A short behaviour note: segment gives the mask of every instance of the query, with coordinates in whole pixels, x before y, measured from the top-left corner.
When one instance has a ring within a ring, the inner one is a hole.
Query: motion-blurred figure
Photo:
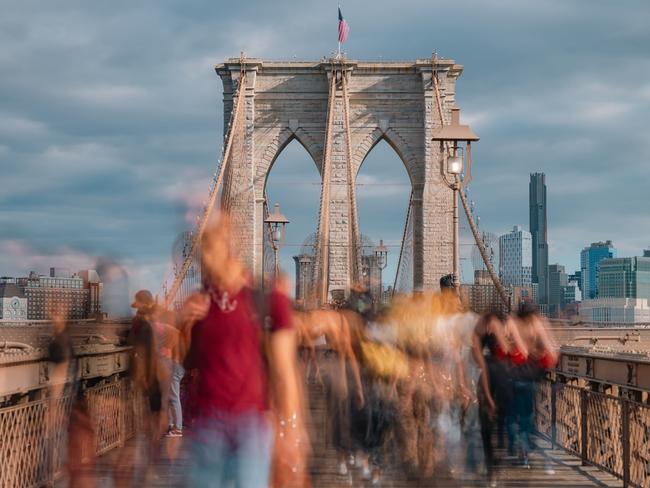
[[[51,377],[52,384],[50,396],[48,423],[49,439],[53,439],[54,443],[50,445],[52,459],[60,459],[62,452],[58,451],[60,441],[67,426],[67,450],[63,451],[68,456],[64,468],[68,475],[70,488],[94,486],[95,480],[95,433],[87,402],[80,387],[77,375],[79,367],[67,321],[67,311],[61,308],[51,311],[51,318],[53,326],[53,335],[48,348],[49,359],[54,365]],[[68,402],[71,403],[68,418],[66,415]]]
[[[350,319],[354,314],[345,314],[338,310],[313,310],[308,312],[296,313],[297,321],[301,330],[301,336],[307,338],[323,336],[329,349],[333,355],[325,364],[323,370],[323,380],[325,384],[328,420],[328,431],[330,435],[330,442],[337,452],[338,458],[338,471],[340,475],[348,475],[347,463],[354,464],[353,446],[351,434],[351,408],[353,403],[357,409],[363,406],[364,400],[358,361],[353,349]]]
[[[164,374],[161,368],[154,325],[157,308],[152,294],[147,290],[140,290],[135,295],[132,306],[136,311],[126,343],[131,347],[130,376],[134,393],[134,404],[136,436],[136,453],[128,452],[125,448],[121,452],[116,467],[115,479],[116,485],[128,487],[145,482],[151,465],[158,453],[162,422],[161,417],[162,411],[163,395],[162,386]]]
[[[292,326],[291,305],[285,290],[277,286],[267,295],[254,289],[246,272],[231,247],[230,228],[226,219],[222,218],[206,229],[201,241],[202,265],[205,281],[204,291],[188,299],[181,321],[188,323],[191,339],[188,364],[198,369],[197,413],[192,440],[192,465],[187,486],[207,486],[266,487],[271,482],[273,486],[305,486],[308,482],[306,468],[308,445],[296,368],[296,349],[295,332]]]
[[[533,421],[536,383],[542,379],[545,371],[555,365],[558,357],[557,350],[549,333],[544,319],[538,314],[535,305],[528,303],[523,303],[517,315],[517,328],[523,344],[523,354],[519,357],[513,357],[512,377],[513,381],[513,405],[508,420],[509,451],[511,455],[516,454],[516,448],[520,450],[519,455],[523,466],[528,467],[528,455],[531,449],[530,436],[533,429]]]
[[[480,371],[480,378],[477,388],[477,393],[479,405],[479,416],[483,449],[488,479],[490,486],[496,486],[495,460],[493,446],[494,424],[497,417],[505,419],[507,414],[510,410],[512,402],[512,385],[507,360],[511,347],[505,328],[506,317],[498,313],[488,313],[481,317],[475,327],[472,339],[472,352]]]
[[[168,423],[168,435],[175,437],[182,437],[183,433],[183,413],[181,401],[181,383],[185,374],[185,370],[183,366],[183,361],[186,355],[186,344],[183,340],[182,329],[176,333],[176,339],[171,348],[171,374],[169,398]],[[174,317],[170,322],[174,324],[180,326]]]
[[[179,349],[179,331],[175,326],[176,318],[174,312],[165,310],[161,307],[156,306],[152,322],[155,339],[159,372],[158,376],[161,390],[160,432],[170,437],[182,437],[182,412],[180,404],[180,382],[184,374],[184,369],[175,356]]]

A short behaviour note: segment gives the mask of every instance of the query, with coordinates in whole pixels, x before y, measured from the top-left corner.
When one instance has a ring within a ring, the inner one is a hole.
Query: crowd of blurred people
[[[193,487],[309,487],[311,467],[324,461],[313,456],[314,429],[310,417],[308,388],[322,388],[325,393],[327,445],[337,451],[337,474],[343,481],[352,471],[372,485],[380,485],[386,468],[401,470],[410,478],[424,482],[442,477],[462,480],[466,475],[485,479],[488,486],[498,486],[499,465],[512,462],[527,467],[533,426],[535,385],[557,361],[556,347],[544,320],[530,303],[509,316],[497,312],[479,316],[464,308],[448,277],[442,277],[440,291],[395,296],[389,305],[378,305],[364,289],[350,289],[345,303],[316,310],[295,310],[290,300],[286,282],[281,278],[263,289],[255,285],[232,245],[229,222],[223,217],[206,228],[201,241],[203,288],[189,297],[180,310],[172,312],[159,305],[148,290],[138,291],[131,306],[136,310],[126,343],[131,346],[130,379],[135,394],[127,400],[138,418],[136,438],[141,448],[137,456],[125,452],[115,461],[114,486],[146,486],[151,466],[156,465],[164,436],[190,445],[186,484]],[[93,443],[93,424],[77,385],[72,385],[76,399],[70,423],[68,469],[71,486],[93,486],[93,460],[77,454]],[[74,355],[64,319],[57,319],[50,354],[63,375],[76,378]]]

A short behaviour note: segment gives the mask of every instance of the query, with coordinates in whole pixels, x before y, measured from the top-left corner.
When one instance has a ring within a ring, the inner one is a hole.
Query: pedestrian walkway
[[[538,438],[534,440],[538,448],[530,455],[530,469],[503,462],[499,468],[498,487],[560,488],[565,487],[579,488],[596,487],[621,487],[622,481],[596,468],[582,465],[580,459],[564,451],[551,449],[548,442]],[[311,472],[313,487],[340,487],[373,488],[372,483],[361,479],[360,470],[351,466],[347,475],[339,476],[335,451],[327,445],[325,405],[324,392],[321,385],[310,385],[312,445],[313,453]],[[150,467],[145,481],[137,485],[141,487],[183,487],[183,479],[189,465],[189,438],[163,438],[159,459]],[[435,480],[425,482],[410,478],[392,462],[377,486],[387,488],[438,487],[483,487],[488,486],[485,480],[478,476],[453,478],[449,475],[437,474]],[[97,487],[106,488],[114,486],[112,480],[113,466],[120,453],[116,449],[98,459],[99,480]],[[126,459],[134,459],[138,465],[137,441],[133,439],[123,448],[131,451]],[[59,480],[57,487],[66,487],[65,480]],[[503,458],[504,452],[496,451]]]

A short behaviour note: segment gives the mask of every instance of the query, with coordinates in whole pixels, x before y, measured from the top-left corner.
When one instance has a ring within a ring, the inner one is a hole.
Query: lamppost
[[[290,222],[284,215],[280,213],[280,204],[275,202],[273,214],[268,215],[264,222],[266,224],[270,225],[271,229],[271,236],[273,244],[274,254],[274,271],[276,280],[279,273],[279,248],[284,244],[286,235],[286,225]]]
[[[451,124],[442,126],[431,140],[439,142],[441,158],[440,171],[442,179],[453,192],[453,270],[454,286],[457,292],[460,292],[459,265],[459,226],[458,203],[458,194],[471,180],[471,142],[479,141],[479,137],[474,134],[468,125],[460,125],[460,109],[455,105],[451,111]],[[464,173],[464,162],[466,158],[466,170]],[[465,148],[461,144],[465,142]]]
[[[383,271],[387,266],[387,258],[388,250],[381,239],[379,245],[374,248],[374,252],[376,259],[377,266],[379,270],[379,302],[383,304]]]

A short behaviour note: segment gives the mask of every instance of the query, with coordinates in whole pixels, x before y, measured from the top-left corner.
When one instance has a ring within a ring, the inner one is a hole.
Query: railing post
[[[551,445],[554,450],[556,448],[557,440],[557,382],[551,382],[551,396],[550,400],[551,404]]]
[[[630,481],[630,457],[629,418],[631,409],[627,399],[623,398],[621,401],[621,430],[622,428],[621,437],[622,446],[623,468],[623,488],[628,488]]]
[[[126,425],[125,404],[126,406],[125,397],[125,384],[119,376],[117,380],[118,388],[117,402],[119,410],[119,423],[119,446],[124,448],[126,436]]]
[[[587,438],[588,434],[587,415],[588,399],[588,391],[584,388],[580,390],[580,402],[581,424],[581,454],[582,466],[587,465],[588,457],[588,442]]]

